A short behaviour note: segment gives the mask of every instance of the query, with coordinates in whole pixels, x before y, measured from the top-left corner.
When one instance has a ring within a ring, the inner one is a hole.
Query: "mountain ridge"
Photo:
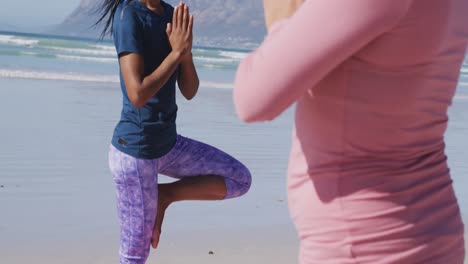
[[[252,48],[262,41],[266,31],[264,23],[262,4],[262,0],[186,0],[185,2],[189,5],[195,18],[194,33],[195,36],[194,41],[196,45],[237,48]],[[103,24],[93,26],[99,17],[98,5],[101,1],[86,0],[82,0],[77,7],[63,22],[47,32],[51,34],[78,37],[98,38],[103,28]],[[180,0],[167,0],[166,2],[172,5],[178,4]]]

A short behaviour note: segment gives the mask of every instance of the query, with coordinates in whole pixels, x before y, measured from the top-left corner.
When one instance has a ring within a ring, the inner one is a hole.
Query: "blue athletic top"
[[[136,158],[149,159],[159,158],[169,152],[175,144],[177,135],[175,122],[177,113],[177,108],[175,96],[175,87],[177,72],[172,75],[168,81],[150,101],[140,109],[136,107],[130,102],[122,75],[120,70],[120,80],[123,97],[123,107],[120,120],[114,131],[112,143],[117,149]],[[124,52],[141,54],[144,58],[144,73],[147,77],[161,64],[171,51],[170,45],[166,32],[167,23],[172,22],[173,7],[162,1],[161,2],[164,7],[164,15],[157,15],[138,0],[125,0],[118,8],[114,16],[113,29],[114,42],[119,57]]]

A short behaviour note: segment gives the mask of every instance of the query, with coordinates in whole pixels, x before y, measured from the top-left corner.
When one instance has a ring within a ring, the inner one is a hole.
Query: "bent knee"
[[[242,191],[241,195],[243,195],[247,193],[250,189],[252,182],[252,176],[250,170],[244,165],[242,164],[241,163],[237,172]]]
[[[235,170],[235,172],[232,178],[230,178],[226,179],[227,194],[226,199],[238,197],[243,195],[247,193],[250,189],[252,182],[252,177],[250,172],[247,167],[243,166],[245,165],[240,164],[239,168]]]

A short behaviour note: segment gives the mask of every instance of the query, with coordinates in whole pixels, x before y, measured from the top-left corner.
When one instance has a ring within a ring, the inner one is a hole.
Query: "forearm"
[[[178,84],[182,94],[185,98],[189,100],[193,98],[196,94],[198,90],[199,86],[199,80],[193,60],[190,54],[187,59],[183,60],[180,66],[180,71],[178,80]]]
[[[181,55],[174,52],[171,52],[156,70],[152,73],[143,79],[140,86],[137,90],[138,95],[136,96],[139,98],[137,107],[141,107],[147,103],[154,95],[158,93],[161,88],[165,85],[176,70],[179,64],[181,59]]]
[[[302,7],[290,18],[273,27],[262,45],[241,63],[238,70],[235,83],[234,98],[237,111],[241,119],[249,122],[271,120],[277,116],[301,97],[305,92],[313,87],[344,61],[381,34],[395,25],[400,18],[404,15],[409,7],[411,0],[401,0],[397,1],[387,0],[365,0],[343,1],[315,0],[317,1],[305,1]]]

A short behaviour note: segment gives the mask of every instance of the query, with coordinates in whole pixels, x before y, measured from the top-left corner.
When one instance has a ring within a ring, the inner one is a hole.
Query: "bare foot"
[[[180,201],[191,200],[189,201],[198,200],[220,200],[225,197],[227,192],[225,182],[223,178],[219,176],[196,176],[192,177],[188,177],[169,184],[158,184],[158,204],[157,215],[155,221],[151,243],[151,246],[156,249],[159,243],[161,231],[161,228],[166,210],[171,203]]]
[[[170,185],[168,184],[159,184],[158,189],[158,206],[156,219],[155,224],[153,229],[153,233],[151,243],[152,247],[155,249],[157,248],[159,243],[161,231],[162,224],[164,219],[165,212],[166,210],[172,202],[169,192]]]

